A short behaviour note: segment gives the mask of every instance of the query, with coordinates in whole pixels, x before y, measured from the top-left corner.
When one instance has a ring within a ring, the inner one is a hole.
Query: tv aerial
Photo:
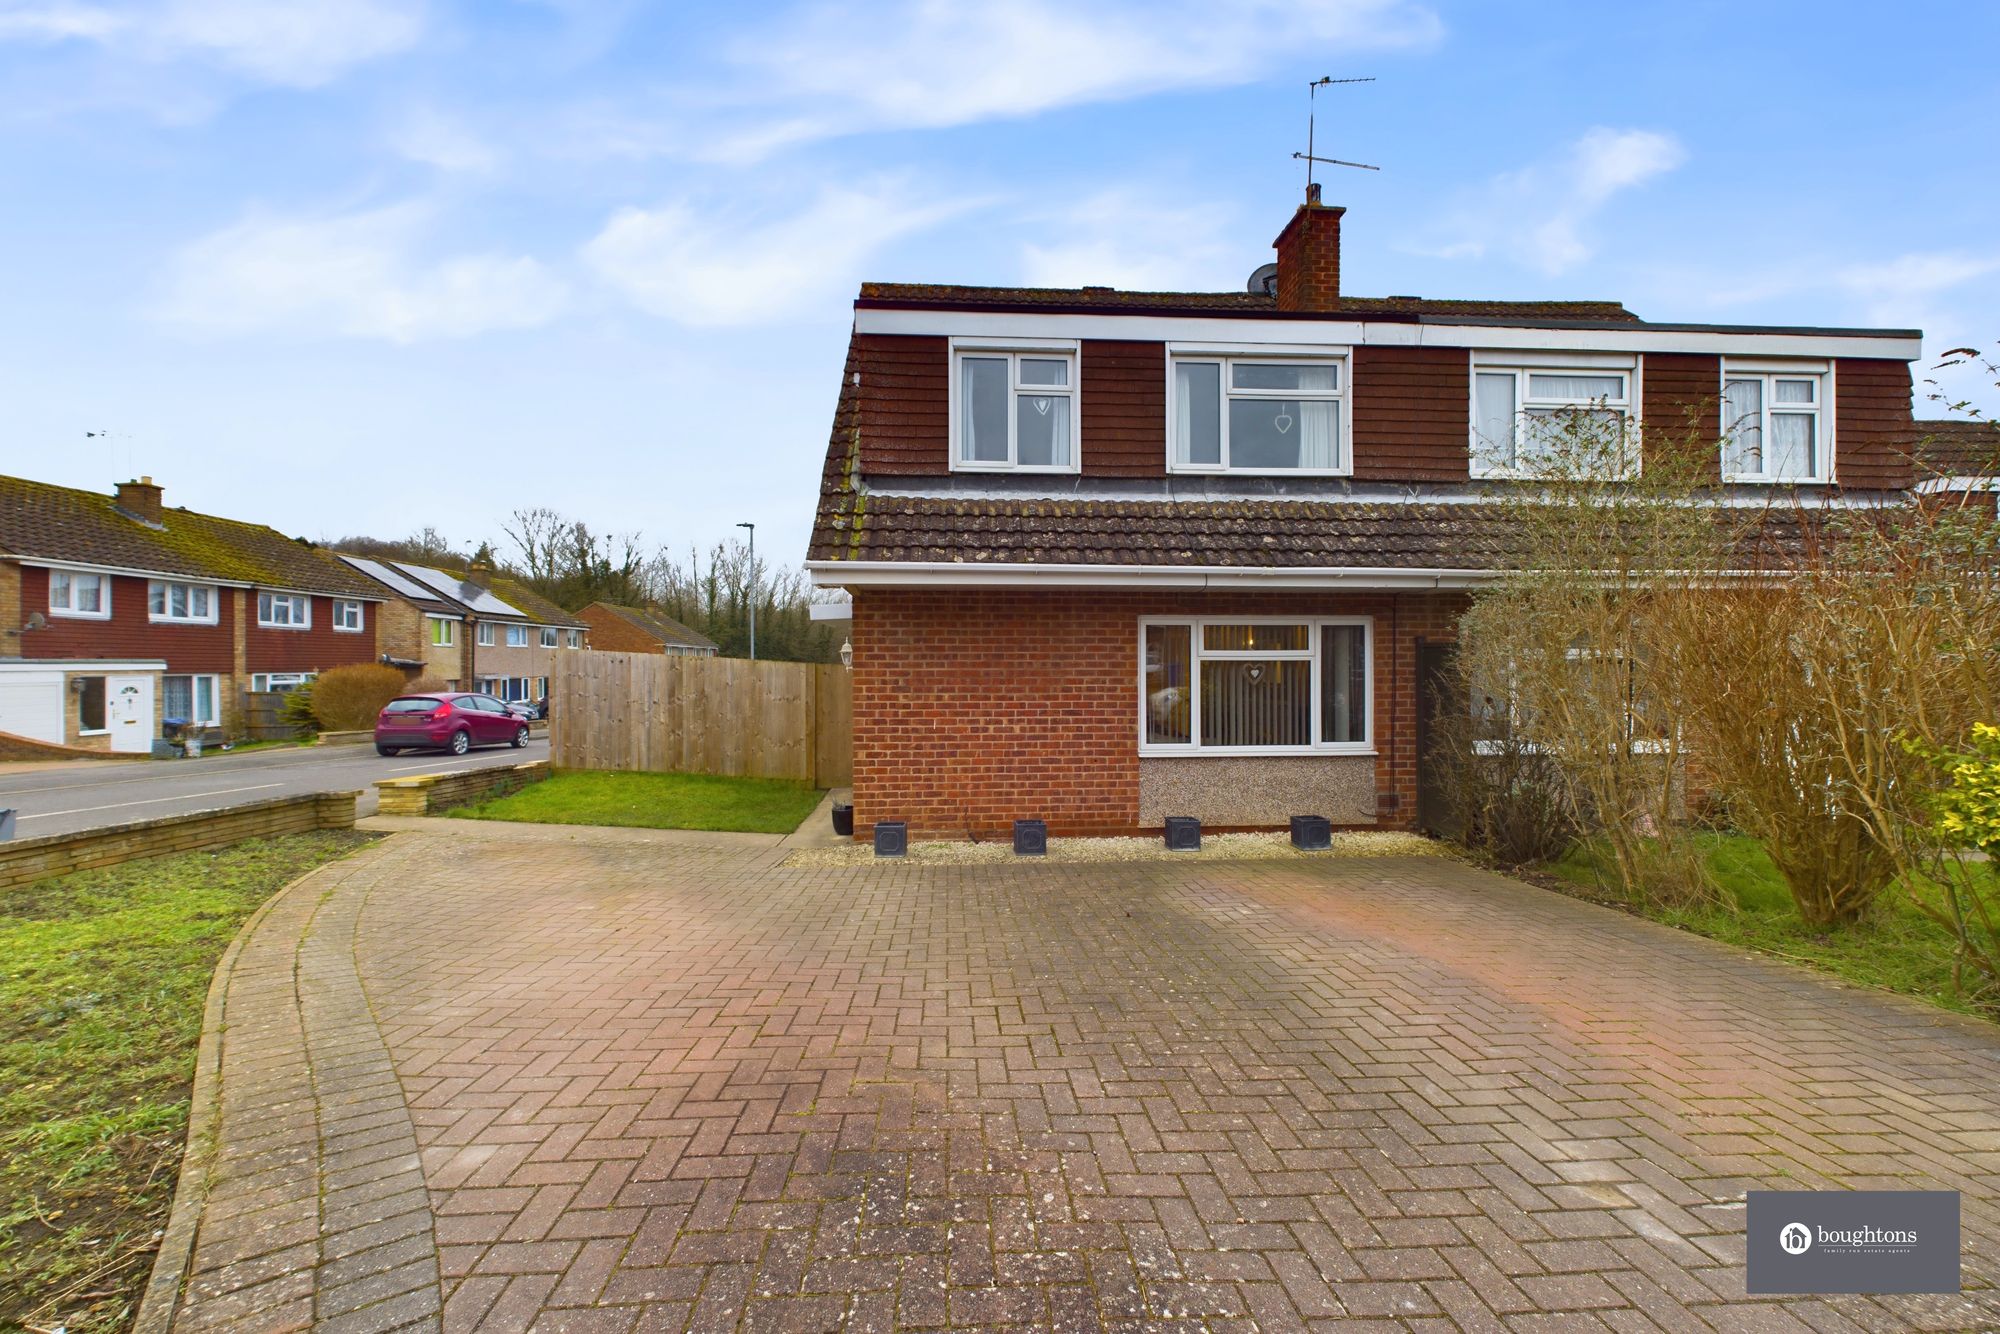
[[[1335,79],[1330,76],[1323,76],[1309,83],[1308,149],[1303,152],[1294,152],[1292,158],[1306,162],[1306,194],[1309,202],[1317,202],[1317,189],[1314,179],[1315,164],[1323,164],[1375,171],[1381,170],[1380,166],[1340,159],[1317,156],[1315,152],[1316,108],[1316,92],[1322,87],[1369,83],[1377,81],[1372,77]]]

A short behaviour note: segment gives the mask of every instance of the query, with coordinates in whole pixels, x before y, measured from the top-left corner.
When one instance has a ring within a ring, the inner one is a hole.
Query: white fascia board
[[[1693,330],[1638,326],[1631,328],[1556,328],[1339,320],[1271,320],[1135,314],[1130,315],[866,308],[855,311],[855,333],[1004,339],[1053,336],[1192,343],[1269,344],[1299,345],[1303,340],[1335,347],[1364,345],[1620,352],[1693,353],[1784,358],[1843,357],[1913,361],[1921,356],[1921,339],[1891,334]]]
[[[53,670],[71,672],[81,669],[110,672],[166,672],[168,665],[163,659],[128,659],[37,658],[0,661],[0,673],[14,673]],[[219,675],[213,672],[198,672],[194,675]]]
[[[1439,568],[1409,569],[1350,567],[1271,568],[1166,567],[1075,565],[824,561],[806,564],[816,587],[921,586],[1150,587],[1180,589],[1311,588],[1424,589],[1459,589],[1484,585],[1505,577],[1502,571]]]
[[[21,556],[13,557],[21,566],[81,573],[95,573],[160,581],[234,588],[249,588],[254,586],[248,583],[215,578],[210,576],[125,567],[96,563],[75,562],[37,557]]]
[[[828,622],[835,623],[852,621],[852,603],[850,599],[836,602],[814,602],[809,604],[809,620],[813,622]]]

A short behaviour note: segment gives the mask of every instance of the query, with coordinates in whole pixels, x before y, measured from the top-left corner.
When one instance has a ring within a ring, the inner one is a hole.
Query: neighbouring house
[[[587,647],[589,628],[584,620],[477,561],[462,570],[449,570],[407,562],[344,555],[340,558],[376,583],[390,599],[384,610],[384,662],[403,668],[412,679],[427,678],[442,681],[448,689],[477,689],[510,701],[540,700],[547,695],[555,654]]]
[[[719,651],[715,641],[654,609],[619,605],[600,601],[584,607],[579,614],[589,627],[592,647],[600,650],[690,656],[713,656]]]
[[[284,691],[331,667],[374,660],[381,591],[327,552],[267,527],[164,506],[162,488],[147,477],[119,484],[112,495],[0,476],[0,732],[90,749],[147,753],[170,721],[204,732],[235,733],[247,692]]]
[[[1922,420],[1914,423],[1917,441],[1914,453],[1917,476],[1916,491],[1927,496],[1955,499],[1959,503],[1977,506],[1990,516],[1995,510],[1996,494],[2000,494],[2000,422],[1962,419]]]
[[[867,283],[859,291],[807,566],[816,585],[851,593],[855,825],[899,819],[926,836],[1002,836],[1015,818],[1040,818],[1061,835],[1148,832],[1183,814],[1222,828],[1280,827],[1294,814],[1327,815],[1337,826],[1407,828],[1426,822],[1425,721],[1468,594],[1506,571],[1511,533],[1493,500],[1532,475],[1539,422],[1578,413],[1713,431],[1715,496],[1741,504],[1782,487],[1835,504],[1900,502],[1913,484],[1910,362],[1921,353],[1917,331],[1655,323],[1607,301],[1505,301],[1354,297],[1341,289],[1341,210],[1312,195],[1295,213],[1245,291],[1198,293]]]

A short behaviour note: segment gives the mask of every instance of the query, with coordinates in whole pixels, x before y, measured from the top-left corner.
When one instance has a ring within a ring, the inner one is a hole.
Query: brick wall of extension
[[[1367,615],[1374,618],[1377,828],[1409,828],[1416,813],[1417,650],[1421,643],[1451,641],[1465,600],[1456,594],[1277,593],[1240,595],[1100,590],[1065,591],[860,589],[853,600],[854,796],[857,836],[879,820],[907,820],[914,835],[938,837],[1005,837],[1016,818],[1043,818],[1058,836],[1139,833],[1138,620],[1144,615]]]

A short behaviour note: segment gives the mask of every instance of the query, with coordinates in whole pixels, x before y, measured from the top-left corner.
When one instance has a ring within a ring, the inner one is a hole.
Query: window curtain
[[[1216,465],[1220,463],[1221,366],[1217,363],[1181,362],[1175,365],[1175,457],[1177,462],[1198,465]]]
[[[1794,478],[1810,478],[1816,474],[1816,418],[1811,414],[1774,412],[1770,416],[1771,442],[1767,473],[1773,477]]]
[[[1763,473],[1762,406],[1762,381],[1753,379],[1729,380],[1724,385],[1725,473],[1754,475]]]
[[[1338,403],[1323,402],[1303,402],[1298,405],[1300,417],[1299,466],[1306,469],[1332,469],[1338,464]]]
[[[1511,374],[1481,374],[1476,377],[1476,461],[1483,469],[1505,469],[1515,466],[1516,378]]]
[[[1217,747],[1307,746],[1311,743],[1310,662],[1306,660],[1245,661],[1224,659],[1201,662],[1201,745]]]

